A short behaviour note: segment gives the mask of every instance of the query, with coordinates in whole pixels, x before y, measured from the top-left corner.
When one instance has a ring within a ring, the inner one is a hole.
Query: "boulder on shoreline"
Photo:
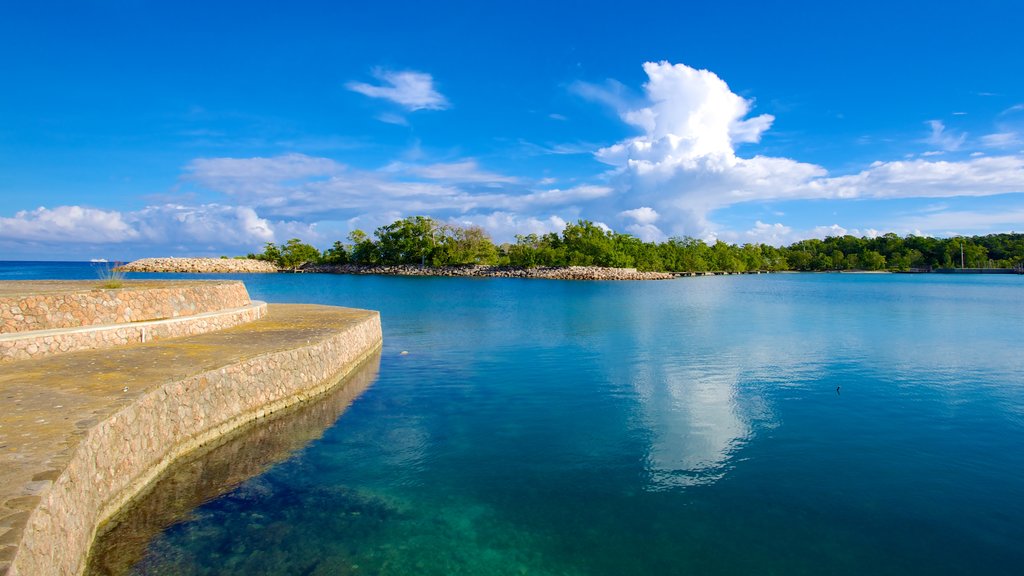
[[[549,267],[522,268],[472,265],[466,266],[421,267],[413,265],[386,265],[372,266],[348,264],[344,265],[320,265],[303,267],[302,272],[417,276],[473,277],[526,278],[571,280],[662,280],[675,278],[675,274],[660,272],[643,272],[633,268],[612,268],[592,266]]]
[[[278,267],[270,262],[252,259],[196,258],[143,258],[121,266],[116,270],[126,272],[159,272],[182,273],[272,273],[278,271]]]

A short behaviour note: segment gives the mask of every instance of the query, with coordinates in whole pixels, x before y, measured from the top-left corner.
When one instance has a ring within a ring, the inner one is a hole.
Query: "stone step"
[[[224,330],[103,350],[77,352],[0,365],[0,500],[0,574],[21,575],[77,575],[83,567],[95,530],[175,459],[252,420],[333,388],[344,375],[381,348],[380,314],[370,311],[311,305],[269,305],[265,318]]]
[[[207,332],[224,329],[260,319],[266,314],[267,303],[259,301],[250,301],[245,306],[158,320],[111,324],[102,324],[80,327],[51,329],[0,334],[0,363],[41,358],[63,353],[109,348],[164,339],[202,334]]]
[[[0,281],[0,334],[168,319],[242,307],[249,304],[249,296],[243,283],[238,281],[174,281],[160,280],[154,281],[124,280],[119,288],[102,288],[102,281]]]

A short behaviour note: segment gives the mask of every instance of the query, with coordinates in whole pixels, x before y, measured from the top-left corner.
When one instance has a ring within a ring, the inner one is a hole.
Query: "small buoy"
[[[400,352],[400,355],[408,355],[409,353],[410,352],[404,350]]]

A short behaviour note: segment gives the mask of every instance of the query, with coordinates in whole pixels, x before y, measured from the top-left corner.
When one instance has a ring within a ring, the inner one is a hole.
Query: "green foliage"
[[[376,245],[369,238],[366,233],[359,229],[351,231],[348,238],[351,247],[349,261],[355,264],[366,265],[378,264],[380,261]]]
[[[281,258],[280,264],[282,267],[295,269],[305,264],[316,264],[320,262],[322,257],[320,253],[316,248],[309,244],[304,243],[296,237],[287,241],[285,245],[280,248]]]
[[[497,263],[499,258],[498,250],[487,233],[481,228],[477,226],[466,228],[449,225],[445,225],[435,228],[432,237],[434,241],[431,247],[431,258],[430,263],[434,266],[461,265],[492,265]]]
[[[264,250],[261,254],[249,254],[249,258],[272,262],[282,268],[295,269],[305,264],[316,264],[321,262],[322,257],[319,251],[311,245],[304,243],[296,238],[288,240],[285,244],[278,246],[271,242],[266,243]]]
[[[431,256],[437,240],[434,235],[437,225],[430,217],[416,216],[403,219],[379,228],[374,232],[377,239],[376,246],[380,263],[385,264],[426,264],[427,258]]]
[[[323,252],[322,262],[326,264],[338,265],[350,263],[351,255],[347,248],[339,241],[335,241],[332,247]]]
[[[360,229],[350,232],[347,245],[337,241],[321,255],[315,248],[295,238],[280,246],[268,242],[262,253],[248,257],[274,262],[282,267],[294,268],[304,263],[443,266],[462,265],[506,265],[516,267],[556,267],[573,266],[632,267],[647,271],[692,272],[720,271],[727,272],[801,270],[806,271],[869,270],[900,270],[961,267],[961,248],[964,265],[969,268],[992,267],[1010,268],[1024,265],[1024,234],[998,234],[976,237],[937,238],[908,235],[904,238],[892,233],[872,238],[848,235],[799,241],[785,247],[756,244],[733,245],[719,240],[710,245],[690,237],[675,237],[661,243],[645,242],[631,235],[617,233],[587,220],[568,223],[562,233],[518,235],[515,243],[497,247],[482,228],[443,224],[424,216],[412,216],[376,229],[373,239]]]

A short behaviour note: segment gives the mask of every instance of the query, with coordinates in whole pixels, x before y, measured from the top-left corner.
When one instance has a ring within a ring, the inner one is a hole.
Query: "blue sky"
[[[357,228],[371,230],[404,215],[426,214],[449,222],[484,225],[500,243],[522,233],[556,230],[581,217],[651,240],[680,235],[777,244],[832,234],[920,233],[941,236],[1024,230],[1024,8],[1013,2],[861,2],[840,6],[819,2],[506,2],[362,2],[159,2],[111,1],[7,3],[0,12],[0,259],[129,259],[143,256],[241,254],[297,235],[323,248]]]

